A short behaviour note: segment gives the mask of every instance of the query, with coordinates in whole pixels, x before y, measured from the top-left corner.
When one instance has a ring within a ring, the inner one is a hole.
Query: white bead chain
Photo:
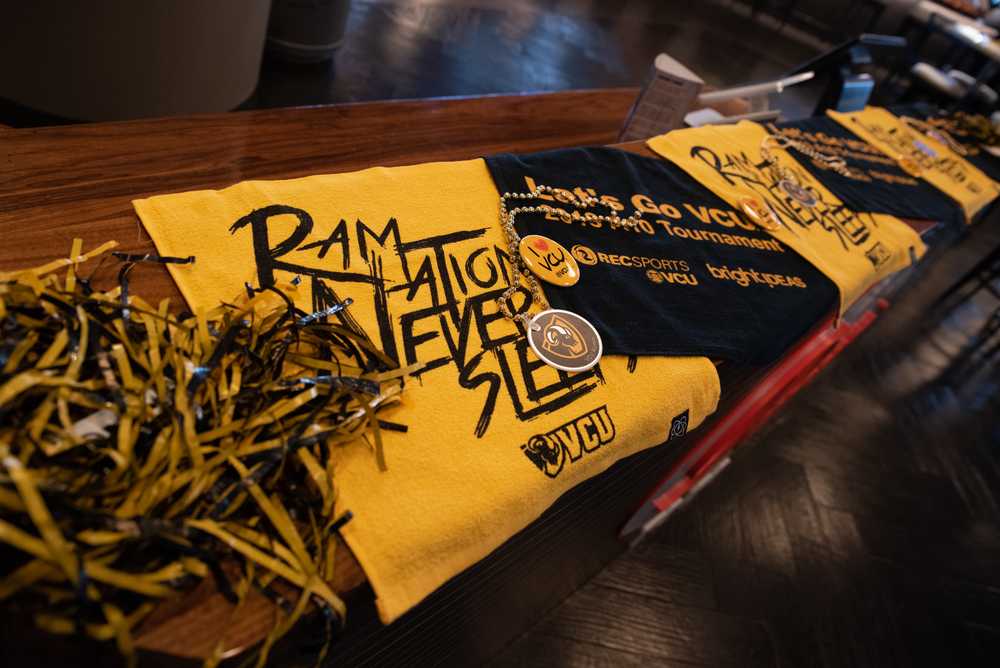
[[[922,120],[907,116],[899,117],[907,126],[916,131],[927,135],[945,145],[958,155],[965,156],[968,154],[968,150],[956,140],[944,129]]]
[[[761,141],[760,152],[762,158],[769,163],[775,165],[779,175],[779,179],[786,178],[800,184],[792,171],[786,168],[780,167],[770,151],[768,144],[773,141],[780,149],[794,148],[801,153],[813,159],[828,168],[847,178],[860,179],[858,175],[850,168],[842,157],[825,154],[807,143],[791,139],[783,136],[768,135]]]
[[[563,209],[549,205],[519,206],[508,211],[507,204],[508,200],[524,200],[537,199],[542,194],[555,192],[554,188],[544,185],[538,185],[530,193],[504,193],[500,199],[500,222],[508,243],[508,252],[514,275],[509,286],[497,300],[499,310],[506,318],[522,322],[526,329],[530,327],[531,318],[527,312],[514,313],[510,306],[509,299],[519,288],[519,277],[524,277],[532,296],[532,303],[538,304],[545,310],[548,306],[537,279],[525,266],[521,258],[519,247],[521,239],[514,225],[516,216],[522,213],[544,213],[558,215],[563,222],[571,222],[574,215]],[[612,230],[620,228],[631,231],[642,221],[641,214],[637,212],[627,218],[622,218],[615,213],[612,207],[595,197],[575,197],[568,204],[578,209],[586,209],[596,204],[607,206],[612,213],[606,216],[588,212],[583,215],[583,220],[590,222],[607,222]]]

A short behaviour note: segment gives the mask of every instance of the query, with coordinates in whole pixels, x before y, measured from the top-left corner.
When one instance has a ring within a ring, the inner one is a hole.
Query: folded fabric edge
[[[468,564],[459,571],[429,587],[421,587],[418,591],[391,581],[391,576],[382,574],[369,558],[363,545],[348,532],[344,532],[344,538],[366,576],[375,594],[375,601],[380,621],[387,626],[414,608],[450,581],[485,560],[516,535],[529,527],[566,495],[574,490],[575,486],[564,492],[523,525],[517,532],[495,542],[486,554]],[[701,371],[712,381],[709,407],[699,422],[689,426],[688,433],[696,430],[712,415],[717,411],[721,393],[721,384],[715,364],[708,357],[684,357],[684,362],[699,361],[704,367]],[[650,449],[667,445],[669,439],[637,450],[621,457],[609,459],[603,466],[578,485],[604,473],[619,461]]]

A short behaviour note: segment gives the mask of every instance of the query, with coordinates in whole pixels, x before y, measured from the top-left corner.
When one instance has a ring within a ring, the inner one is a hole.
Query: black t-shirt
[[[567,190],[536,201],[514,200],[510,205],[545,204],[574,212],[567,202],[574,190],[598,198],[619,210],[621,218],[642,210],[644,219],[636,231],[618,230],[585,219],[562,223],[556,215],[522,214],[515,219],[519,235],[540,234],[559,242],[580,261],[581,281],[568,288],[542,283],[551,307],[573,311],[588,319],[600,331],[607,354],[701,355],[759,364],[773,361],[835,307],[838,297],[835,285],[803,258],[739,215],[728,204],[670,162],[607,148],[580,148],[525,155],[497,155],[485,159],[499,192],[531,192],[535,184]],[[607,206],[594,206],[588,211],[607,215]]]
[[[824,154],[842,157],[850,169],[863,178],[851,178],[819,165],[814,159],[793,148],[788,149],[795,159],[840,200],[855,211],[887,214],[903,218],[924,219],[960,226],[964,225],[964,214],[959,204],[926,181],[908,174],[900,168],[894,160],[831,118],[817,117],[803,120],[766,125],[773,134],[780,134],[794,140],[804,142]]]

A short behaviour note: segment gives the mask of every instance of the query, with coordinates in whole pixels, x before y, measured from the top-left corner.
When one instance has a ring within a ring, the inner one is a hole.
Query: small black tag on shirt
[[[866,251],[865,255],[876,268],[883,264],[891,258],[891,255],[881,242],[876,242],[876,244]]]
[[[689,415],[689,410],[686,410],[674,417],[671,422],[669,435],[667,440],[673,440],[684,436],[687,432]]]

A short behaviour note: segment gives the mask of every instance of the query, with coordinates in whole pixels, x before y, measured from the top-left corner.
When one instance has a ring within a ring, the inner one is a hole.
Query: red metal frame
[[[653,519],[668,512],[686,499],[686,495],[704,478],[715,471],[734,448],[769,419],[793,396],[805,386],[849,344],[878,318],[875,310],[866,310],[851,322],[843,320],[835,326],[832,316],[820,323],[812,334],[798,344],[720,419],[716,421],[671,469],[641,505],[652,504],[656,512]],[[880,311],[889,307],[886,300],[878,299],[875,306]]]

